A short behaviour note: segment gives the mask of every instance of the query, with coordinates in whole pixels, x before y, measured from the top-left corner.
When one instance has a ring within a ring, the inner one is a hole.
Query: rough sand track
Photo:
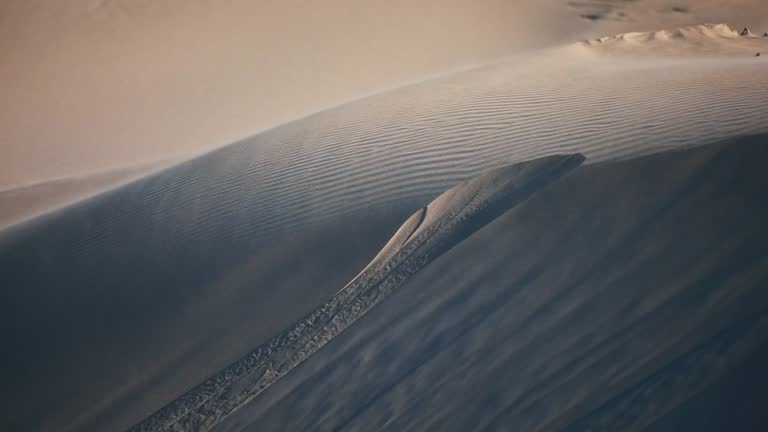
[[[768,345],[768,266],[765,191],[768,181],[763,162],[768,156],[767,137],[761,136],[679,152],[669,152],[621,162],[585,165],[515,207],[431,263],[324,348],[213,430],[217,432],[250,432],[279,429],[325,431],[586,431],[759,430],[766,416],[761,407],[767,401],[765,364]]]
[[[330,300],[311,314],[265,344],[132,428],[130,432],[188,431],[207,432],[259,395],[271,385],[324,346],[425,266],[470,235],[538,191],[580,165],[584,159],[581,155],[554,156],[499,169],[457,186],[443,194],[425,208],[412,215],[373,261],[354,279]]]

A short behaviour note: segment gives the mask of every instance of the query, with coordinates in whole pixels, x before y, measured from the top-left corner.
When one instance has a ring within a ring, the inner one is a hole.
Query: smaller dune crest
[[[323,305],[248,354],[131,428],[128,432],[208,431],[253,400],[267,388],[324,346],[420,270],[458,244],[534,194],[579,167],[586,158],[577,153],[549,156],[496,169],[453,187],[411,216],[367,267]]]
[[[581,153],[549,156],[492,170],[470,180],[461,183],[443,193],[430,203],[413,214],[401,227],[373,260],[360,274],[388,272],[397,255],[411,256],[414,251],[424,251],[430,258],[426,261],[430,261],[466,238],[538,190],[581,165],[586,159]]]
[[[663,30],[647,32],[636,32],[624,33],[581,42],[576,47],[582,51],[586,50],[592,53],[625,56],[663,56],[680,57],[710,55],[719,56],[752,56],[757,52],[768,49],[768,38],[762,38],[747,28],[740,31],[733,28],[726,24],[704,24],[669,30]]]

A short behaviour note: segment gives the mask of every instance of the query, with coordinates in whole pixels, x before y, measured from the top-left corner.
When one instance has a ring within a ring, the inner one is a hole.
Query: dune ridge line
[[[581,165],[586,158],[580,154],[552,156],[497,169],[454,187],[411,216],[367,267],[325,304],[303,319],[241,359],[210,378],[135,426],[128,432],[187,431],[209,431],[225,418],[256,397],[269,386],[317,351],[362,316],[391,292],[426,265],[481,228],[548,185]]]

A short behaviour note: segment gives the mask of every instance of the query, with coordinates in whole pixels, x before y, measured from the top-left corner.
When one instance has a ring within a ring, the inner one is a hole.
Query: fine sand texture
[[[645,289],[661,289],[666,274],[676,282],[650,296],[686,289],[681,269],[701,264],[700,274],[718,280],[719,259],[755,252],[730,243],[761,235],[755,220],[766,218],[753,196],[754,184],[737,175],[753,176],[768,129],[766,62],[761,58],[723,59],[706,55],[681,59],[614,58],[574,52],[569,48],[544,51],[391,91],[311,115],[0,231],[0,329],[4,351],[0,364],[4,391],[0,396],[0,420],[23,431],[76,431],[127,430],[274,337],[330,299],[365,267],[408,217],[452,186],[493,169],[545,156],[581,153],[589,159],[580,171],[597,173],[571,197],[559,188],[563,201],[537,211],[541,224],[497,233],[498,240],[478,246],[470,267],[457,258],[447,269],[436,265],[455,250],[422,269],[408,286],[441,286],[466,296],[486,292],[458,282],[487,273],[498,280],[514,280],[522,274],[497,274],[482,263],[510,270],[545,264],[548,277],[578,280],[594,267],[596,279],[625,277],[596,253],[626,254],[627,276],[653,278]],[[656,152],[705,145],[742,135],[751,137],[736,160],[702,178],[696,160],[700,156],[717,166],[722,158],[710,150],[632,162],[618,162]],[[286,415],[285,425],[310,419],[324,426],[318,417],[280,410],[242,424],[270,430]],[[672,221],[643,222],[653,208],[661,211],[676,202],[692,215],[688,226],[678,212]],[[276,395],[305,365],[300,365],[254,402],[279,401]],[[409,357],[394,357],[400,345],[385,356],[393,368],[408,367]],[[520,292],[530,293],[569,292],[565,283]],[[309,361],[317,363],[336,349],[328,345]],[[649,251],[666,258],[641,267]],[[608,282],[594,280],[589,289],[603,290]],[[607,316],[595,315],[601,326],[613,323]],[[570,242],[560,256],[553,244]],[[329,425],[344,417],[328,412]],[[710,340],[697,332],[688,342]],[[506,374],[525,369],[516,361]],[[640,295],[631,285],[621,295]],[[418,293],[423,291],[403,286],[398,292]],[[297,407],[323,400],[309,397]],[[503,298],[499,287],[486,291]],[[626,237],[636,242],[607,243]],[[593,291],[575,290],[584,299]],[[594,342],[607,336],[594,332]],[[712,325],[729,323],[727,316]],[[523,316],[516,308],[509,317]],[[726,302],[719,311],[730,313]]]
[[[660,154],[627,161],[587,165],[557,181],[475,233],[420,271],[362,318],[244,408],[219,424],[215,431],[302,430],[327,431],[410,431],[433,430],[478,431],[517,430],[568,431],[759,430],[766,414],[758,407],[768,399],[765,388],[755,385],[768,379],[764,365],[768,343],[768,256],[766,252],[768,207],[763,197],[768,181],[762,162],[768,157],[767,136],[739,139],[727,144]]]
[[[229,175],[227,188],[243,186],[262,204],[278,195],[289,208],[277,212],[268,204],[258,211],[273,214],[269,223],[266,214],[248,216],[263,220],[262,230],[269,231],[302,218],[335,214],[349,206],[363,207],[383,197],[396,200],[402,193],[421,200],[431,198],[456,183],[487,169],[557,152],[584,152],[593,160],[635,155],[687,143],[702,144],[737,135],[767,131],[765,95],[768,84],[766,57],[753,57],[759,47],[768,44],[768,38],[725,37],[704,25],[655,32],[624,34],[590,42],[514,56],[483,67],[428,80],[338,106],[277,127],[221,149],[207,160],[217,159],[218,176]],[[115,137],[104,137],[98,150],[78,153],[86,166],[103,157],[135,158],[147,152],[124,146],[117,150],[107,150],[132,133],[118,133],[126,126],[121,115],[121,124],[109,130]],[[201,122],[189,122],[183,136],[152,148],[171,149],[206,135],[197,130]],[[24,199],[9,204],[1,213],[16,214],[27,212]],[[190,152],[154,156],[176,161],[190,157]],[[201,174],[179,173],[178,184]],[[96,118],[79,129],[105,126]],[[49,166],[70,165],[62,155]],[[265,182],[265,187],[252,187],[251,179]],[[405,190],[396,183],[414,180]],[[40,211],[58,207],[61,202],[51,203]],[[153,142],[147,137],[139,137],[138,144]],[[165,121],[163,115],[146,122]],[[312,188],[323,191],[316,194],[305,193]],[[681,41],[672,36],[678,33],[686,35]],[[40,149],[36,154],[54,157]],[[64,179],[83,177],[65,174]],[[171,129],[163,122],[163,132]],[[36,172],[30,167],[23,174]]]
[[[730,27],[726,24],[704,24],[674,29],[649,32],[640,32],[624,33],[613,36],[584,41],[579,45],[592,52],[617,56],[626,56],[635,57],[639,56],[683,58],[701,56],[737,57],[751,57],[758,53],[768,51],[768,37],[762,37],[752,33],[747,29],[747,34],[742,34],[744,30],[738,30]]]
[[[68,205],[72,203],[108,190],[171,164],[164,161],[123,168],[82,176],[49,180],[38,183],[0,190],[0,229]]]
[[[393,0],[375,5],[354,0],[326,0],[321,3],[301,1],[228,0],[222,3],[208,0],[3,0],[0,4],[0,91],[4,102],[0,107],[0,186],[82,175],[109,166],[126,166],[148,160],[188,158],[280,124],[364,96],[515,53],[573,40],[571,34],[593,26],[579,18],[579,12],[566,7],[567,0],[440,0]],[[551,28],[544,33],[537,30],[545,24]]]
[[[695,24],[724,22],[740,30],[747,25],[760,34],[768,30],[768,2],[762,0],[391,0],[374,5],[356,0],[301,1],[229,0],[222,3],[209,0],[3,0],[0,4],[0,91],[4,103],[0,107],[0,188],[55,178],[80,176],[110,166],[125,166],[148,160],[186,158],[323,109],[381,91],[517,53],[624,32],[644,32]]]
[[[411,215],[379,253],[353,280],[323,305],[255,350],[130,429],[131,432],[181,431],[209,431],[261,394],[267,388],[320,349],[366,313],[390,293],[438,257],[496,218],[579,166],[584,160],[583,155],[552,156],[497,169],[451,188],[428,205]]]

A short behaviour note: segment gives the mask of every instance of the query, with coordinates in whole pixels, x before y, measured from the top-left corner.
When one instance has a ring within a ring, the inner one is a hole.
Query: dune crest
[[[632,159],[584,165],[510,210],[422,269],[350,328],[214,430],[220,432],[287,430],[360,431],[585,431],[628,432],[762,430],[766,394],[768,346],[768,294],[764,288],[768,276],[764,193],[768,180],[763,164],[768,154],[765,134]]]
[[[184,431],[209,431],[224,419],[255,398],[267,388],[320,349],[413,275],[466,238],[549,184],[581,165],[585,158],[580,154],[547,157],[494,170],[450,189],[410,217],[367,267],[331,299],[309,315],[243,358],[212,377],[132,428],[129,432]]]
[[[124,167],[120,167],[78,176],[48,179],[30,184],[0,190],[0,230],[29,219],[58,209],[87,198],[112,189],[167,167],[174,162],[170,160],[162,160]]]
[[[624,55],[667,55],[680,56],[703,55],[735,55],[754,54],[755,50],[768,47],[768,41],[762,39],[747,29],[740,32],[725,24],[702,24],[675,29],[644,32],[632,32],[619,34],[581,42],[578,46],[601,54]]]
[[[5,341],[5,407],[22,424],[36,422],[40,431],[126,430],[306,316],[354,278],[408,216],[454,184],[500,166],[547,155],[582,152],[593,162],[622,159],[679,147],[708,144],[730,137],[767,132],[764,90],[768,79],[761,59],[690,61],[573,61],[546,50],[528,61],[511,60],[391,91],[314,114],[180,164],[111,191],[4,230],[0,235],[0,271],[3,275],[3,329],[12,329]],[[48,362],[58,358],[56,370]]]

